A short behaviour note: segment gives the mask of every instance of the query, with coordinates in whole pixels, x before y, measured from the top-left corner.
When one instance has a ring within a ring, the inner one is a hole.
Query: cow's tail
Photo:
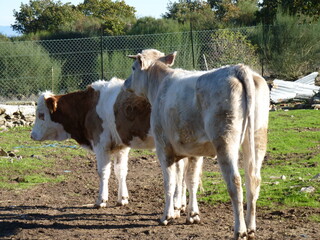
[[[255,142],[254,133],[255,125],[254,127],[255,121],[255,86],[253,78],[253,74],[252,70],[248,67],[240,64],[236,66],[236,76],[241,82],[244,88],[245,97],[245,101],[246,110],[244,114],[243,127],[241,139],[242,144],[246,137],[249,145],[247,149],[249,151],[248,153],[249,159],[247,159],[247,164],[255,169]]]

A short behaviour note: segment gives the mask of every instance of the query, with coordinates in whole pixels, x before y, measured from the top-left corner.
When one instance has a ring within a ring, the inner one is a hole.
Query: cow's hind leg
[[[258,198],[260,189],[261,177],[260,171],[263,160],[266,152],[267,140],[267,129],[266,128],[255,131],[255,161],[250,161],[251,157],[249,156],[250,152],[248,138],[246,137],[243,144],[243,152],[245,168],[246,181],[246,185],[247,207],[246,221],[248,234],[249,239],[253,239],[255,234],[256,228],[256,202]]]
[[[202,169],[203,157],[190,157],[188,163],[186,167],[187,167],[185,175],[186,182],[189,193],[189,201],[186,221],[188,224],[199,223],[200,223],[199,208],[198,209],[197,196],[197,192],[200,180]]]
[[[174,206],[175,218],[179,218],[182,211],[185,210],[186,198],[185,194],[186,194],[184,179],[185,159],[182,159],[174,164],[176,164],[176,184],[174,196]]]
[[[117,203],[119,206],[123,206],[128,204],[128,202],[129,196],[127,187],[126,180],[128,169],[128,156],[130,148],[124,148],[114,154],[114,169],[115,175],[118,181],[118,196]]]
[[[220,138],[221,139],[213,144],[216,146],[218,162],[222,172],[225,182],[226,182],[228,191],[232,202],[235,221],[235,225],[234,230],[235,239],[246,239],[247,233],[246,226],[244,218],[243,203],[243,193],[241,183],[241,177],[238,168],[238,158],[239,144],[235,143],[239,141],[232,142],[230,138],[228,142]]]
[[[100,179],[99,192],[98,198],[95,204],[95,206],[99,208],[103,208],[107,206],[108,196],[108,183],[110,176],[111,171],[111,167],[110,156],[108,152],[106,152],[104,148],[98,147],[94,149],[94,150],[96,157],[98,174]]]

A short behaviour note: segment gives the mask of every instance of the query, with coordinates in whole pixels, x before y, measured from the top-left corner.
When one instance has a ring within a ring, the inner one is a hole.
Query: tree
[[[175,2],[174,3],[170,2],[167,7],[168,11],[163,16],[163,18],[176,20],[181,24],[188,24],[191,20],[193,25],[194,29],[199,30],[212,29],[217,28],[218,24],[215,18],[215,14],[208,3],[201,1],[191,1],[193,2],[185,1],[180,1],[179,3]]]
[[[258,5],[257,0],[208,0],[207,2],[203,1],[181,1],[178,3],[169,3],[168,8],[169,12],[164,15],[165,18],[170,18],[178,20],[180,23],[184,23],[187,21],[191,21],[197,30],[211,29],[228,27],[229,26],[250,25],[254,25],[256,22],[256,14],[258,10]]]
[[[213,10],[216,14],[217,20],[223,23],[223,25],[251,25],[255,24],[256,20],[256,14],[258,10],[258,0],[207,0]]]
[[[78,9],[86,16],[90,16],[98,18],[102,20],[104,32],[109,35],[119,35],[125,33],[125,32],[135,20],[135,11],[134,7],[127,5],[123,0],[114,2],[110,0],[85,0],[83,3],[78,5]]]
[[[64,25],[73,21],[77,19],[81,13],[78,12],[74,6],[69,3],[62,4],[60,0],[55,2],[52,0],[30,0],[28,4],[21,4],[20,11],[14,10],[15,23],[12,26],[13,30],[17,31],[24,34],[35,33],[44,30],[51,32],[58,31]]]
[[[170,19],[156,19],[152,17],[142,17],[144,18],[139,18],[136,23],[132,26],[131,30],[128,33],[132,35],[148,34],[165,33],[172,32],[176,32],[180,31],[180,27],[178,22],[174,20]]]
[[[261,9],[259,13],[259,17],[264,24],[271,24],[275,21],[277,12],[281,10],[282,11],[287,13],[292,16],[299,16],[304,21],[313,22],[318,20],[320,15],[320,0],[264,0],[260,5]]]

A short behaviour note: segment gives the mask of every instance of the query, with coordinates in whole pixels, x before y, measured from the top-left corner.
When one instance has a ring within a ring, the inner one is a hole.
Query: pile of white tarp
[[[319,86],[315,86],[315,78],[317,77],[318,73],[319,72],[314,72],[304,77],[292,82],[290,81],[286,81],[275,79],[273,82],[273,84],[270,95],[271,101],[272,102],[274,103],[283,102],[293,99],[309,99],[311,98],[320,91],[320,87]]]

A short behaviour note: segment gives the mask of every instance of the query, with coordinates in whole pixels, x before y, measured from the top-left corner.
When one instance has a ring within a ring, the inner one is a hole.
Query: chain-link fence
[[[171,33],[146,35],[114,36],[105,36],[88,38],[66,39],[60,40],[0,42],[0,102],[16,100],[36,100],[39,93],[46,90],[50,90],[57,94],[83,89],[89,84],[100,79],[110,80],[113,76],[125,79],[131,74],[132,59],[128,59],[126,55],[135,54],[149,48],[154,48],[166,53],[178,51],[175,67],[187,69],[208,69],[228,64],[241,63],[247,64],[259,71],[261,69],[259,58],[256,53],[256,49],[250,40],[254,34],[256,28],[241,28],[241,29]]]

